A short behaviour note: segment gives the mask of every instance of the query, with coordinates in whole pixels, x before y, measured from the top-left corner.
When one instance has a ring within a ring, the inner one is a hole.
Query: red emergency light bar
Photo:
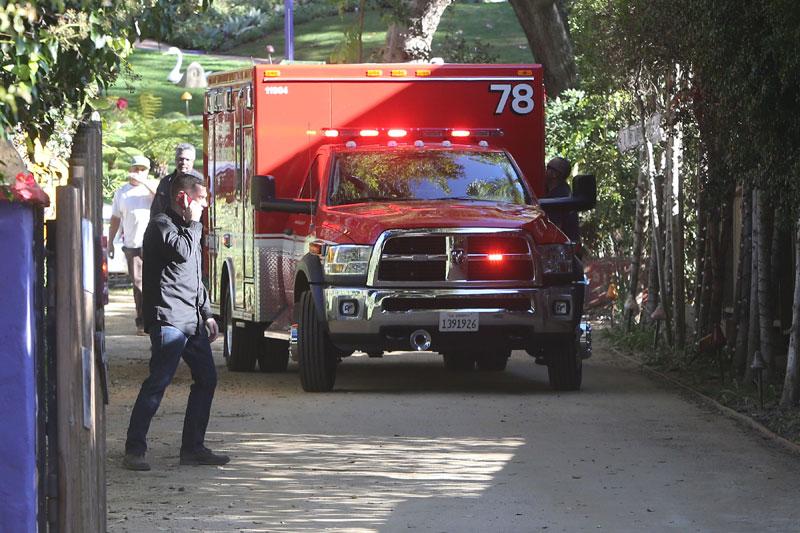
[[[332,128],[321,128],[322,135],[331,138],[343,137],[347,138],[387,136],[393,138],[405,137],[409,136],[427,138],[445,138],[449,137],[458,138],[464,138],[471,137],[475,138],[496,137],[500,137],[504,134],[502,129],[498,128],[471,129],[451,128],[370,128],[346,128],[342,129]]]

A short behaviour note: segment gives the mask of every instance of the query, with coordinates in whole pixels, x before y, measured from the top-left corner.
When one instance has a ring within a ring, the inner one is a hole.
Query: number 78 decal
[[[500,98],[494,113],[496,116],[504,113],[509,100],[509,95],[511,98],[511,103],[510,105],[512,112],[521,115],[529,114],[534,108],[533,96],[534,92],[533,88],[528,84],[521,83],[516,85],[508,84],[490,84],[489,92],[501,92]]]

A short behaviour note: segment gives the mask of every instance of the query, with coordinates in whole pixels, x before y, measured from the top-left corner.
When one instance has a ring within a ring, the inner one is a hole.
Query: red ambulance
[[[210,76],[205,105],[204,167],[211,200],[207,214],[206,265],[211,302],[221,319],[227,365],[233,371],[283,371],[290,356],[297,361],[304,390],[331,391],[339,362],[357,350],[376,357],[389,350],[441,352],[446,367],[456,371],[504,369],[512,349],[524,349],[548,368],[551,385],[557,389],[579,389],[581,382],[581,359],[587,356],[581,319],[585,281],[573,244],[546,216],[545,209],[592,209],[596,194],[593,176],[575,177],[572,198],[537,200],[544,191],[544,122],[542,72],[540,65],[444,65],[384,64],[376,65],[264,65]]]

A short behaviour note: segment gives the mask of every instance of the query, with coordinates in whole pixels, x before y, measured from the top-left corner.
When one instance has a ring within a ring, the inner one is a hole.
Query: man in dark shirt
[[[560,157],[555,157],[547,163],[545,181],[547,198],[568,197],[572,195],[567,179],[571,171],[571,165],[569,161]],[[579,222],[577,211],[558,211],[554,210],[547,213],[550,220],[558,226],[570,240],[576,243],[580,243]]]
[[[145,461],[146,437],[150,423],[182,357],[190,367],[193,380],[185,414],[180,459],[182,465],[222,465],[230,461],[227,456],[216,454],[203,445],[217,379],[210,343],[218,336],[218,326],[211,315],[207,292],[201,281],[201,244],[202,226],[200,218],[207,203],[207,192],[200,179],[190,174],[177,173],[171,183],[171,207],[150,220],[143,239],[143,325],[151,340],[150,375],[143,383],[132,411],[126,440],[124,466],[132,470],[149,470],[151,466]]]
[[[194,146],[188,143],[181,143],[176,146],[175,151],[175,163],[176,167],[173,172],[161,178],[151,205],[150,212],[151,218],[160,213],[166,212],[171,203],[170,193],[172,181],[176,175],[180,173],[191,174],[199,176],[193,168],[194,163],[196,156],[196,152]]]

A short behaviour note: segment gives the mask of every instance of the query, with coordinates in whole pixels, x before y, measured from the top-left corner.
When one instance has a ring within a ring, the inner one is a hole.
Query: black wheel
[[[261,352],[258,356],[258,364],[261,372],[274,373],[285,372],[288,366],[289,356],[289,349],[288,342],[276,339],[265,338],[263,342],[263,348]]]
[[[510,354],[510,350],[504,350],[502,351],[485,353],[481,353],[478,355],[476,360],[477,368],[482,371],[501,371],[505,370]]]
[[[476,358],[474,354],[468,353],[459,353],[450,352],[446,353],[443,353],[443,360],[445,368],[449,371],[454,372],[470,372],[475,368]]]
[[[316,307],[311,293],[307,291],[302,294],[298,303],[299,307],[298,334],[299,372],[303,389],[308,392],[324,392],[331,391],[334,385],[338,358],[325,330],[324,326],[318,319],[316,313]]]
[[[226,288],[222,311],[223,331],[223,354],[225,358],[227,367],[230,371],[239,372],[250,372],[254,370],[259,347],[253,326],[237,327],[234,322],[232,314],[233,303],[231,291]]]
[[[562,343],[552,345],[548,351],[547,356],[547,363],[549,379],[550,384],[553,389],[563,391],[579,390],[582,382],[582,361],[578,354],[577,346],[577,342],[573,339],[566,337]]]

